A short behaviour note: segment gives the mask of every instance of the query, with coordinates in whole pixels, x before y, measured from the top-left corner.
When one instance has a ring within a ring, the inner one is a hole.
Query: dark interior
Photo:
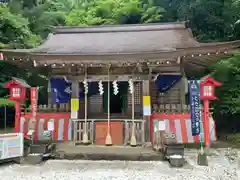
[[[122,113],[123,101],[122,96],[119,92],[117,95],[114,95],[113,91],[113,87],[111,87],[110,100],[110,113]]]
[[[127,99],[128,83],[126,82],[117,82],[118,86],[118,94],[115,95],[114,92],[113,85],[112,87],[112,82],[110,82],[110,114],[122,114],[120,113],[126,112],[127,104]],[[104,112],[107,113],[107,104],[108,88],[108,84],[109,83],[105,82],[103,84],[104,89],[103,102],[103,104]]]

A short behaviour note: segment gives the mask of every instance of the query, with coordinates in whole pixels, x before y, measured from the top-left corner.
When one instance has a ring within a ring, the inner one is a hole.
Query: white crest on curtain
[[[69,85],[64,91],[65,92],[69,94],[71,94],[71,89]]]

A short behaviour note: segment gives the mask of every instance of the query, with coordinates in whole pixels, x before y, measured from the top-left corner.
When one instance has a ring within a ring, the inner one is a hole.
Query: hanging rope
[[[87,99],[88,89],[87,74],[87,68],[85,68],[85,73],[84,82],[83,80],[84,87],[85,101],[85,118],[84,129],[84,133],[87,133],[87,107],[88,109],[87,103]]]
[[[109,64],[108,71],[108,99],[107,97],[108,101],[108,103],[107,101],[108,105],[108,134],[110,134],[110,66]]]
[[[132,96],[132,131],[130,143],[131,146],[135,146],[137,145],[136,141],[135,132],[135,111],[134,113],[135,109],[134,94],[134,83],[132,79],[129,79],[129,90]]]
[[[132,87],[133,85],[132,90],[132,132],[135,136],[135,99],[134,94],[135,90],[134,86],[134,82],[132,80]]]

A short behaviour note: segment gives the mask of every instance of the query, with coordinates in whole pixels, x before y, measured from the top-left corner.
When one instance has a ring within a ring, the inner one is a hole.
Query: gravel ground
[[[152,180],[156,179],[157,180],[240,180],[240,176],[239,159],[240,151],[231,149],[223,149],[219,150],[214,150],[214,151],[209,158],[209,167],[196,166],[196,151],[191,150],[187,150],[186,157],[188,164],[181,168],[170,168],[168,162],[138,162],[116,161],[80,161],[54,160],[48,161],[42,165],[34,166],[13,165],[3,166],[0,167],[0,180],[82,180],[80,179],[89,180]]]

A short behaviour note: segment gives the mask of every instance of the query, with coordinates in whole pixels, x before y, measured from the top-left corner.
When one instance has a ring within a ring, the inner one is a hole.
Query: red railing
[[[27,113],[21,114],[20,123],[20,132],[24,133],[24,136],[27,137],[27,134],[31,125],[34,130],[35,130],[34,134],[34,138],[35,140],[39,140],[43,132],[43,131],[48,129],[48,122],[50,121],[54,124],[53,139],[54,140],[71,140],[72,138],[72,125],[70,121],[70,113],[65,112],[67,113],[57,112],[59,113],[37,113],[36,120],[35,124],[30,124],[33,123],[32,119],[32,113]]]

